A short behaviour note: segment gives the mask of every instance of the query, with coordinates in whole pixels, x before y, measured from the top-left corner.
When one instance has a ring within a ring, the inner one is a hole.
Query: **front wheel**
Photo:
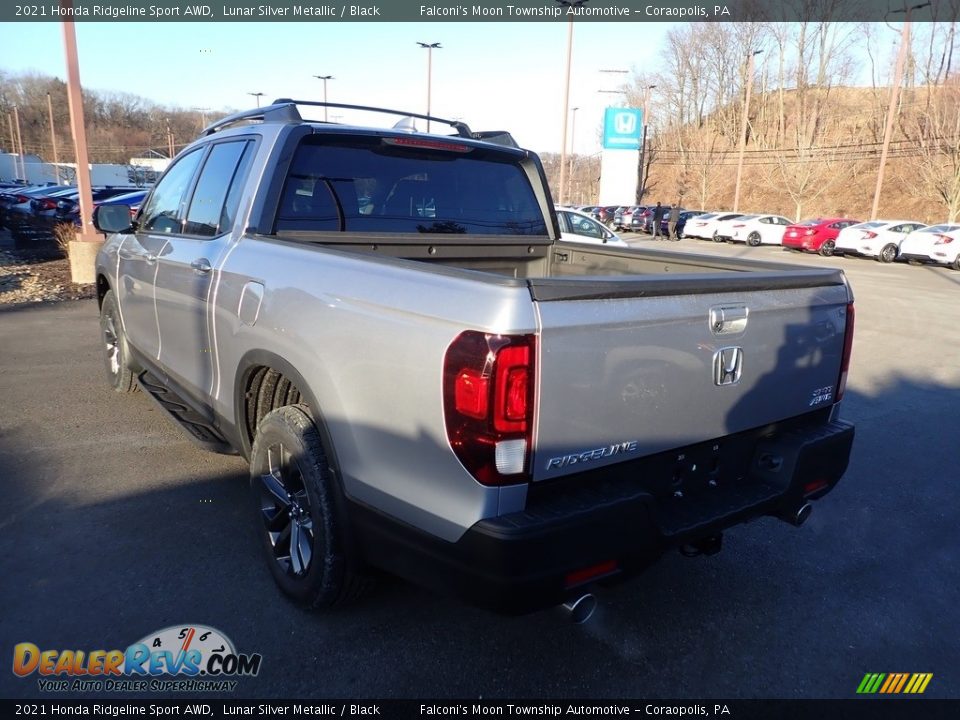
[[[112,290],[108,290],[101,303],[100,318],[101,338],[106,376],[109,384],[117,393],[128,393],[136,391],[138,387],[133,373],[129,364],[129,351],[122,324],[116,298]]]
[[[898,252],[897,246],[893,244],[886,244],[881,250],[877,257],[880,262],[887,263],[891,263],[896,259]]]
[[[339,491],[319,434],[305,405],[283,406],[272,411],[259,423],[251,452],[251,486],[259,519],[261,540],[271,574],[284,593],[300,604],[310,609],[328,608],[349,603],[360,596],[368,584],[367,579],[356,571],[347,550],[346,523],[341,506]]]
[[[834,255],[835,246],[835,242],[831,240],[826,240],[821,246],[819,253],[821,256],[828,257]]]

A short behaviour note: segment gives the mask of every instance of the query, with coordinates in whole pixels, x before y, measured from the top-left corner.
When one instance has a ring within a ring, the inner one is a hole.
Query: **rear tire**
[[[297,603],[309,609],[331,608],[348,604],[361,597],[371,584],[370,579],[358,572],[356,560],[350,554],[341,494],[328,460],[318,431],[305,405],[283,406],[268,413],[258,425],[250,460],[251,486],[259,521],[259,530],[269,569],[282,591]]]
[[[835,242],[830,240],[826,240],[821,246],[819,253],[821,256],[828,257],[833,256],[835,247]]]
[[[758,247],[761,243],[761,239],[760,234],[754,231],[748,236],[747,240],[747,244],[752,247]]]
[[[897,246],[893,244],[887,244],[878,252],[877,260],[883,263],[891,263],[896,259],[898,252]]]
[[[718,235],[718,231],[715,230],[713,234],[712,238],[714,242],[719,243],[724,242],[723,238]]]
[[[960,255],[958,255],[958,256],[950,266],[953,270],[960,271]]]
[[[108,289],[101,303],[100,317],[101,339],[104,349],[104,364],[107,380],[111,387],[118,393],[128,393],[135,392],[138,388],[134,374],[130,368],[129,351],[122,325],[118,306],[114,293]]]

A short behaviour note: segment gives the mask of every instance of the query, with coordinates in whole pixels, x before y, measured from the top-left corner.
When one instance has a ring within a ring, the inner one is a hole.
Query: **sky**
[[[560,152],[568,23],[297,23],[112,23],[76,22],[81,84],[91,89],[134,93],[163,105],[218,111],[256,106],[251,92],[264,92],[263,102],[282,97],[323,100],[323,83],[313,75],[334,75],[327,85],[329,101],[426,112],[427,52],[415,43],[441,43],[442,48],[433,51],[431,115],[464,121],[474,130],[509,130],[521,146],[540,152]],[[600,152],[598,133],[605,105],[615,105],[622,96],[599,91],[619,89],[633,75],[607,72],[656,69],[668,23],[645,24],[589,22],[575,25],[569,106],[578,108],[572,128],[574,152],[588,154]],[[0,69],[15,73],[30,71],[66,78],[61,23],[0,23]],[[330,110],[330,120],[378,125],[392,124],[393,118]],[[301,110],[305,117],[322,118],[322,109]]]

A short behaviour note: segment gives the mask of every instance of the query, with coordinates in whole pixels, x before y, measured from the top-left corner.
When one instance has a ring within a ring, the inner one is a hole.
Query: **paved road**
[[[238,458],[207,454],[195,448],[143,396],[114,396],[101,380],[95,303],[87,301],[0,312],[0,666],[9,668],[13,644],[27,640],[45,649],[120,649],[153,631],[179,623],[204,623],[222,629],[242,651],[264,655],[261,674],[240,684],[238,697],[623,697],[850,697],[865,672],[933,672],[927,696],[960,697],[959,603],[958,442],[960,422],[960,273],[858,260],[803,258],[772,248],[751,249],[686,240],[663,248],[841,266],[849,272],[857,297],[857,334],[845,415],[858,423],[858,437],[848,476],[800,530],[768,518],[726,533],[724,552],[712,558],[668,557],[634,582],[603,593],[597,619],[585,627],[571,626],[550,611],[521,619],[497,617],[396,581],[387,582],[359,608],[326,616],[302,613],[280,597],[260,560],[245,489],[245,468]],[[36,696],[37,685],[0,668],[0,697]]]

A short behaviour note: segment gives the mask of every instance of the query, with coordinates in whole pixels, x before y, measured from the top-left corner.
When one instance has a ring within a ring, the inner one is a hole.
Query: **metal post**
[[[426,113],[428,117],[431,113],[432,78],[432,49],[442,49],[441,43],[437,42],[433,43],[418,42],[416,43],[422,48],[427,50],[428,54],[427,81],[427,108]],[[431,127],[429,118],[427,120],[426,132],[429,133]]]
[[[313,78],[319,79],[323,81],[323,102],[326,103],[328,99],[327,92],[327,81],[335,78],[331,75],[314,75]],[[325,105],[324,110],[324,122],[328,122],[328,109]]]
[[[568,175],[571,183],[573,180],[573,169],[575,153],[575,123],[576,113],[579,108],[574,106],[571,110],[572,119],[571,117],[570,148],[569,168]]]
[[[746,94],[745,98],[739,147],[738,159],[733,207],[733,212],[737,212],[739,207],[739,203],[743,164],[745,149],[749,108],[752,86],[753,64],[753,57],[763,51],[761,50],[750,51],[747,60]]]
[[[644,89],[642,107],[642,135],[639,166],[638,173],[638,189],[636,195],[637,204],[641,204],[645,190],[646,174],[646,151],[648,124],[648,110],[649,90],[656,88],[656,85],[649,85]]]
[[[10,141],[10,154],[17,154],[16,138],[13,123],[12,113],[8,112],[7,115],[8,126]],[[16,169],[15,167],[15,172],[19,172]]]
[[[48,91],[47,96],[48,113],[50,128],[52,148],[53,160],[56,170],[58,185],[60,180],[59,171],[59,163],[54,122],[51,94]]]

